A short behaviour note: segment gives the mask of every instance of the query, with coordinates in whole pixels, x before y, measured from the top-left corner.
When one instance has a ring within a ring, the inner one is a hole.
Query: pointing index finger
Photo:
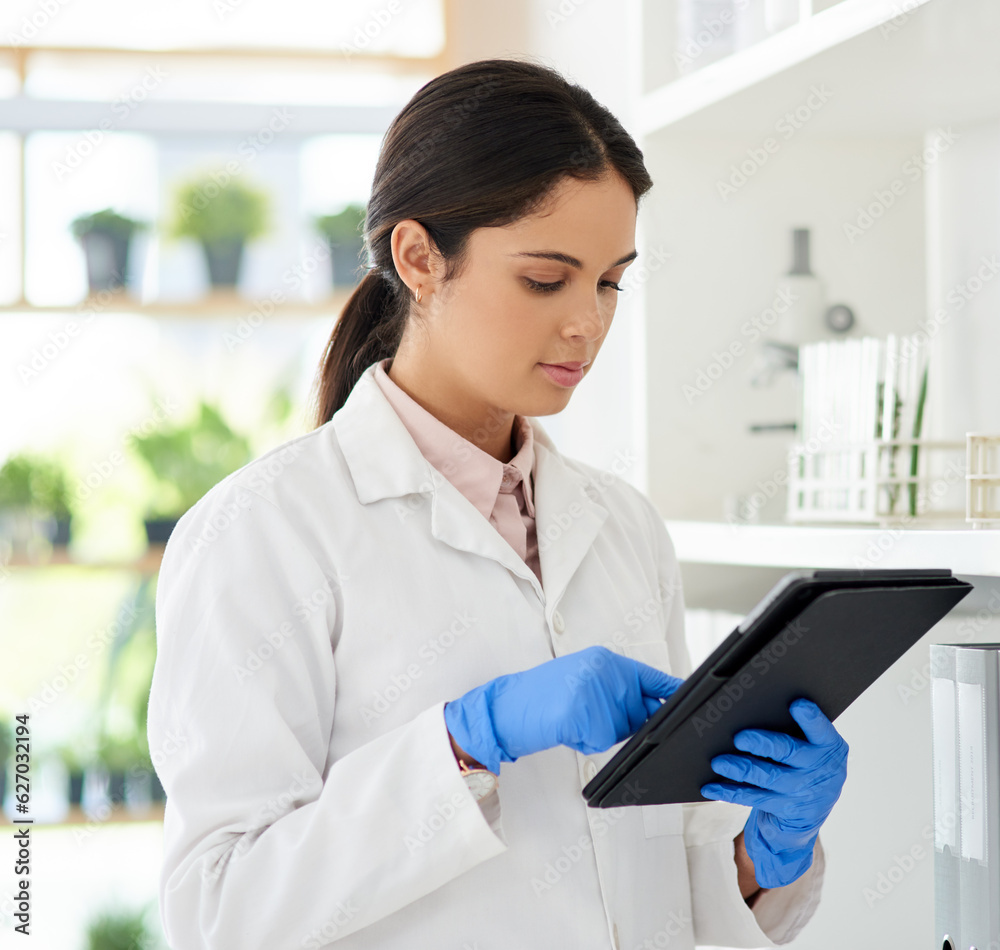
[[[662,699],[668,699],[685,680],[673,676],[640,661],[634,661],[638,672],[642,693]]]

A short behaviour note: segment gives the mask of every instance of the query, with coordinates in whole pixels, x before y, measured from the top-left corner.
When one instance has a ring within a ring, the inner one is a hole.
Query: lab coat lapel
[[[608,514],[608,510],[592,498],[596,491],[585,476],[569,466],[538,421],[530,417],[534,433],[535,464],[534,469],[534,486],[535,526],[539,549],[540,566],[548,608],[552,609],[562,596],[574,574],[588,553]]]
[[[609,512],[594,500],[586,478],[569,467],[537,420],[529,418],[534,434],[534,500],[540,562],[544,591],[536,576],[493,526],[452,483],[426,460],[374,379],[375,363],[366,369],[344,403],[328,424],[334,427],[361,503],[367,504],[384,498],[418,494],[431,497],[431,532],[435,538],[459,550],[491,558],[532,584],[541,600],[551,606],[557,602],[588,551]]]
[[[493,559],[532,584],[540,600],[545,599],[542,587],[534,573],[498,531],[466,497],[445,477],[435,470],[435,490],[432,496],[431,530],[434,537],[457,549]]]

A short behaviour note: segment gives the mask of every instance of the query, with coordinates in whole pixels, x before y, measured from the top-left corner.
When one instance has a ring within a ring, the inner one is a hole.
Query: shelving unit
[[[663,67],[647,68],[636,114],[637,130],[644,138],[661,131],[676,134],[754,132],[771,125],[782,115],[782,101],[817,83],[827,83],[834,95],[819,115],[796,133],[873,135],[920,133],[938,123],[963,123],[996,118],[1000,63],[991,55],[1000,22],[1000,12],[977,0],[914,0],[902,5],[891,0],[845,0],[757,43],[671,82],[658,82],[656,77]],[[645,36],[647,56],[660,44],[660,36]],[[655,67],[662,58],[662,51],[652,58]]]
[[[102,138],[109,132],[144,135],[171,152],[186,138],[204,139],[208,144],[231,141],[234,146],[267,130],[277,108],[286,109],[278,149],[297,150],[310,139],[331,134],[381,135],[395,115],[408,89],[451,67],[455,55],[453,31],[462,23],[453,0],[442,0],[442,13],[447,41],[436,55],[423,57],[338,49],[242,48],[134,49],[130,48],[54,45],[0,46],[0,64],[11,67],[20,84],[14,95],[0,97],[0,127],[19,136],[21,199],[27,191],[25,141],[34,132],[93,132]],[[208,77],[209,99],[196,84],[187,83],[195,98],[186,98],[183,80],[173,99],[155,83],[152,94],[140,87],[141,97],[126,102],[127,109],[111,112],[107,99],[31,93],[28,78],[36,61],[41,69],[87,70],[98,64],[108,73],[119,71],[124,78],[153,64],[162,76],[171,77],[185,70]],[[308,87],[302,101],[239,101],[211,70],[219,62],[250,72],[280,71],[320,85],[371,80],[372,93],[353,93],[356,103],[326,102]],[[133,312],[159,317],[240,317],[259,301],[215,298],[211,299],[108,303],[100,312]],[[339,311],[348,295],[339,290],[328,300],[284,299],[275,308],[276,317],[295,317]],[[64,306],[36,306],[24,299],[0,305],[0,315],[10,312],[59,313],[90,305],[90,301]],[[29,210],[22,199],[15,237],[19,245],[22,293],[27,280],[25,248]]]
[[[801,18],[800,22],[711,64],[646,92],[640,105],[638,133],[645,135],[677,125],[685,118],[692,117],[696,125],[710,106],[723,105],[731,98],[793,67],[806,64],[821,54],[834,49],[909,13],[928,0],[911,0],[904,15],[896,0],[842,0],[827,9]]]
[[[23,300],[15,303],[0,305],[0,313],[39,313],[49,314],[132,313],[161,318],[199,319],[242,318],[265,306],[268,320],[276,317],[281,319],[339,314],[355,288],[339,288],[322,301],[300,301],[288,300],[275,303],[267,298],[253,299],[238,293],[216,290],[197,300],[160,300],[143,302],[125,293],[116,294],[107,299],[94,295],[70,306],[48,305],[35,305]]]
[[[680,562],[751,567],[878,568],[948,567],[955,573],[1000,577],[1000,532],[988,530],[922,528],[801,526],[737,524],[669,519],[665,521]]]
[[[933,847],[925,848],[904,881],[873,903],[864,896],[933,825],[928,643],[1000,641],[1000,530],[970,526],[788,524],[785,519],[788,454],[795,432],[750,428],[796,419],[799,395],[795,373],[780,374],[769,388],[749,383],[755,336],[745,331],[775,302],[777,280],[789,270],[792,229],[810,229],[812,269],[825,285],[827,304],[846,303],[857,317],[851,334],[883,337],[923,329],[934,338],[925,437],[934,440],[963,441],[967,431],[1000,432],[1000,391],[994,356],[1000,349],[1000,280],[982,281],[979,295],[956,308],[947,296],[975,273],[978,259],[999,253],[1000,161],[1000,6],[990,0],[849,0],[803,3],[807,16],[794,26],[681,77],[673,66],[677,3],[637,0],[633,17],[635,68],[631,124],[655,184],[639,216],[640,259],[667,258],[639,287],[642,319],[639,410],[646,420],[639,453],[648,459],[643,477],[681,561],[686,606],[743,615],[788,571],[797,568],[948,568],[975,584],[975,590],[861,695],[835,724],[852,748],[848,780],[821,834],[829,856],[820,906],[794,945],[809,950],[848,946],[929,946],[933,944]],[[724,503],[727,494],[766,497],[755,524],[729,523]],[[964,507],[964,478],[954,478],[944,508]],[[700,372],[711,382],[690,399],[685,394]]]
[[[284,103],[294,118],[281,133],[280,148],[295,156],[315,137],[336,134],[382,134],[402,103],[365,101],[381,94],[385,101],[409,88],[453,66],[454,47],[447,44],[438,56],[427,58],[372,54],[354,56],[339,50],[145,50],[44,46],[0,49],[0,64],[14,64],[22,86],[15,96],[0,97],[0,127],[19,137],[20,196],[18,217],[7,229],[6,240],[19,245],[21,299],[0,304],[0,330],[32,317],[71,321],[112,314],[150,318],[165,323],[205,323],[210,335],[221,322],[258,324],[261,313],[265,323],[291,326],[290,333],[300,332],[295,324],[319,320],[332,323],[356,288],[337,286],[324,296],[320,280],[300,288],[275,279],[253,295],[213,288],[197,299],[150,299],[144,288],[94,295],[64,304],[40,305],[24,298],[27,274],[26,247],[31,209],[27,196],[26,143],[32,133],[101,130],[148,136],[169,159],[159,174],[166,180],[186,139],[192,157],[223,142],[235,142],[266,129],[278,104],[253,101],[232,101],[224,84],[216,83],[218,98],[199,101],[150,95],[121,122],[109,110],[109,99],[78,97],[74,87],[67,98],[31,94],[24,82],[36,60],[42,67],[56,65],[85,74],[95,66],[119,71],[124,79],[153,63],[171,75],[187,70],[205,73],[222,62],[236,68],[297,70],[318,84],[349,74],[358,92],[356,104],[331,104],[321,101]],[[127,574],[136,599],[147,594],[159,571],[165,544],[153,544],[135,558],[82,560],[63,545],[31,558],[20,556],[0,563],[0,582],[12,585],[24,577],[29,585],[41,574],[69,569],[89,577],[94,572],[121,572]],[[71,806],[65,820],[35,825],[70,835],[76,826],[163,823],[164,804],[156,803],[139,813],[119,804],[99,820],[87,816],[79,806]],[[285,193],[286,218],[278,220],[288,247],[305,238],[293,203]],[[454,25],[454,2],[445,0],[444,13],[449,35]],[[295,181],[282,168],[276,178],[283,186]],[[154,282],[169,293],[173,283],[162,279]],[[10,817],[0,811],[0,824],[11,825]],[[189,327],[174,327],[185,340]]]
[[[63,567],[67,566],[92,570],[128,570],[144,576],[155,574],[159,569],[165,547],[163,543],[150,544],[141,556],[133,560],[111,561],[89,561],[79,560],[71,556],[66,546],[60,545],[53,547],[50,557],[39,560],[31,560],[23,558],[14,558],[0,566],[0,568],[12,568],[17,570],[30,569],[46,569],[52,567]]]
[[[153,802],[148,809],[141,811],[135,811],[123,806],[113,806],[106,818],[88,816],[79,805],[70,805],[68,813],[65,818],[59,821],[34,823],[32,827],[43,828],[58,828],[66,826],[87,825],[101,825],[109,823],[132,822],[162,822],[165,807],[163,802]],[[0,811],[0,825],[13,825],[10,819],[4,812]]]
[[[751,425],[786,423],[795,417],[798,395],[795,373],[780,374],[771,387],[752,388],[748,380],[754,337],[745,331],[775,302],[775,283],[791,263],[789,232],[797,226],[812,230],[812,267],[827,288],[827,304],[847,303],[858,317],[850,336],[911,332],[931,324],[941,371],[928,388],[928,439],[962,440],[970,430],[1000,431],[1000,389],[984,355],[1000,346],[1000,330],[994,329],[1000,280],[961,311],[962,320],[979,322],[959,335],[947,294],[972,272],[978,257],[1000,248],[1000,226],[985,222],[969,229],[967,216],[992,205],[993,191],[985,129],[1000,128],[1000,59],[994,52],[1000,29],[1000,7],[982,0],[922,0],[901,5],[890,0],[842,0],[755,44],[679,78],[670,75],[676,5],[640,0],[635,45],[641,52],[632,124],[656,184],[640,216],[642,245],[670,255],[668,265],[652,272],[641,288],[645,318],[645,444],[648,492],[666,516],[709,522],[723,519],[726,494],[747,492],[787,474],[788,430],[751,431]],[[782,491],[760,520],[783,524],[785,505]],[[691,384],[708,369],[713,383],[691,399]],[[932,324],[944,310],[941,327]]]

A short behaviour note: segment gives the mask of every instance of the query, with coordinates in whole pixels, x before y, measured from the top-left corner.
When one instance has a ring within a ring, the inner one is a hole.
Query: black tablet
[[[630,738],[582,790],[591,808],[702,801],[701,786],[721,779],[709,763],[717,754],[737,752],[732,737],[743,728],[770,729],[806,738],[787,708],[797,696],[813,700],[832,722],[886,670],[973,589],[973,585],[954,577],[949,569],[818,569],[792,571],[785,575],[733,631]]]

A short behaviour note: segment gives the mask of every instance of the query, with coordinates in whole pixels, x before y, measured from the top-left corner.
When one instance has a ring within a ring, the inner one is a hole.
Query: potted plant
[[[38,536],[42,533],[37,514],[34,510],[31,488],[32,462],[26,454],[17,454],[10,457],[0,469],[0,537],[5,538],[15,555],[24,555],[33,547]]]
[[[153,950],[157,945],[155,936],[147,921],[148,909],[144,907],[132,909],[115,906],[107,906],[88,921],[86,933],[86,950]]]
[[[251,460],[252,450],[248,440],[231,429],[217,408],[201,399],[194,420],[134,438],[130,444],[148,470],[155,482],[155,496],[149,504],[144,518],[148,542],[165,542],[180,516],[222,479]]]
[[[74,739],[62,743],[57,747],[57,751],[66,768],[69,788],[68,798],[70,806],[81,806],[83,798],[83,790],[86,770],[95,763],[93,752],[85,748],[85,744],[78,739]]]
[[[107,290],[120,291],[128,282],[128,263],[132,237],[138,231],[149,227],[147,222],[136,220],[117,213],[110,208],[76,217],[71,223],[70,230],[82,245],[86,258],[89,293]]]
[[[112,807],[123,805],[125,798],[125,782],[127,773],[136,760],[137,743],[134,736],[122,736],[115,734],[102,733],[97,742],[97,760],[108,775],[108,785],[107,794]]]
[[[155,663],[156,651],[155,624],[151,619],[147,622],[139,622],[132,631],[127,644],[128,658],[120,651],[116,659],[118,678],[132,695],[128,700],[122,695],[122,700],[129,703],[134,727],[131,761],[126,771],[124,792],[126,807],[132,812],[140,813],[148,810],[153,799],[160,800],[155,788],[162,789],[152,765],[147,733],[149,696]],[[149,607],[154,610],[154,603],[150,602]],[[120,666],[124,660],[127,666]]]
[[[106,746],[111,754],[105,756],[109,766],[124,766],[123,794],[125,807],[132,812],[140,813],[148,810],[152,801],[165,802],[165,793],[154,768],[148,742],[148,704],[156,657],[155,587],[150,578],[144,578],[134,600],[135,612],[128,622],[120,629],[109,652],[99,717],[102,722],[116,722],[120,738]]]
[[[15,550],[30,551],[43,534],[54,544],[66,544],[69,540],[72,515],[65,468],[60,462],[35,453],[19,452],[9,457],[0,469],[0,534],[10,540]]]
[[[14,748],[14,730],[8,718],[0,718],[0,805],[4,801],[6,790],[7,765]]]
[[[67,471],[64,465],[54,459],[39,456],[35,462],[35,466],[32,478],[32,490],[36,505],[55,523],[51,539],[54,545],[67,545],[70,539],[72,516],[70,505],[70,496],[67,484]]]
[[[314,227],[327,239],[332,265],[332,280],[334,289],[340,286],[352,287],[358,283],[357,273],[364,244],[362,230],[366,209],[364,205],[350,204],[340,213],[314,217]]]
[[[227,181],[223,176],[229,173],[210,172],[182,183],[176,190],[174,214],[167,231],[172,237],[190,237],[200,241],[206,260],[211,286],[232,288],[237,284],[245,243],[266,233],[270,226],[270,201],[265,191],[229,176]]]

